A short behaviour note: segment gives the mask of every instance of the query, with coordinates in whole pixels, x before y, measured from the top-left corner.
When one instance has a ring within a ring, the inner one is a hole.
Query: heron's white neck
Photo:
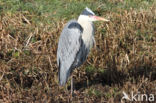
[[[93,44],[94,40],[93,42],[94,37],[94,33],[93,22],[88,20],[86,19],[88,18],[84,18],[84,17],[80,15],[78,19],[78,23],[82,26],[83,29],[82,38],[86,45],[87,47],[88,45],[90,49],[91,48]]]

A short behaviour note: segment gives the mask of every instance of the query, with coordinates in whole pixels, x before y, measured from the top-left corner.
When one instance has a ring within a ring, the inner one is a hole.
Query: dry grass
[[[111,22],[107,23],[96,23],[96,28],[97,30],[95,35],[96,41],[96,48],[93,48],[87,60],[82,67],[74,72],[75,84],[77,93],[75,95],[72,102],[85,102],[89,103],[94,102],[120,102],[122,95],[123,90],[128,93],[131,91],[145,93],[149,94],[151,93],[155,94],[156,88],[156,18],[156,10],[154,6],[147,10],[137,10],[133,9],[129,10],[124,10],[118,9],[117,12],[104,12],[105,16],[110,18]],[[56,60],[56,56],[57,44],[60,33],[64,24],[68,21],[63,21],[55,22],[55,21],[51,24],[42,23],[36,24],[35,22],[31,21],[32,15],[28,13],[1,14],[0,19],[0,102],[70,102],[69,92],[64,88],[58,87],[57,72],[58,72]]]

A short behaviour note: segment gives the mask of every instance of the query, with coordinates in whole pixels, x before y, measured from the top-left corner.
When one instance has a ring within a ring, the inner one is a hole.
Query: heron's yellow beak
[[[97,16],[91,16],[95,19],[101,21],[107,21],[105,22],[111,21],[104,18]]]

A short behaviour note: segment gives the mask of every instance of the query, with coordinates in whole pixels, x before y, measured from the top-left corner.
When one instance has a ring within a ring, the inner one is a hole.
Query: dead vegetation
[[[96,40],[96,48],[93,48],[87,60],[82,67],[74,72],[75,84],[77,93],[75,95],[72,102],[85,102],[89,103],[94,102],[112,102],[116,103],[120,101],[123,95],[122,92],[123,91],[130,93],[131,91],[145,93],[149,94],[152,93],[156,96],[155,92],[156,90],[156,10],[153,6],[148,10],[120,10],[120,9],[116,12],[105,12],[105,16],[109,17],[111,22],[107,23],[96,23],[96,32],[95,36]],[[55,22],[55,21],[51,24],[42,23],[37,24],[30,20],[32,15],[28,13],[23,13],[9,14],[1,14],[0,19],[0,101],[3,102],[69,102],[70,100],[68,91],[64,88],[58,87],[57,72],[58,72],[56,60],[56,56],[57,44],[60,33],[64,24],[68,21],[63,21]]]

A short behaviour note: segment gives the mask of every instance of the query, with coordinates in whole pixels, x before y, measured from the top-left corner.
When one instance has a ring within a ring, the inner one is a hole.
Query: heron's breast
[[[94,35],[94,31],[92,26],[89,27],[88,25],[84,30],[83,35],[82,33],[82,38],[87,48],[90,48],[88,49],[92,48],[94,40],[93,41]]]

